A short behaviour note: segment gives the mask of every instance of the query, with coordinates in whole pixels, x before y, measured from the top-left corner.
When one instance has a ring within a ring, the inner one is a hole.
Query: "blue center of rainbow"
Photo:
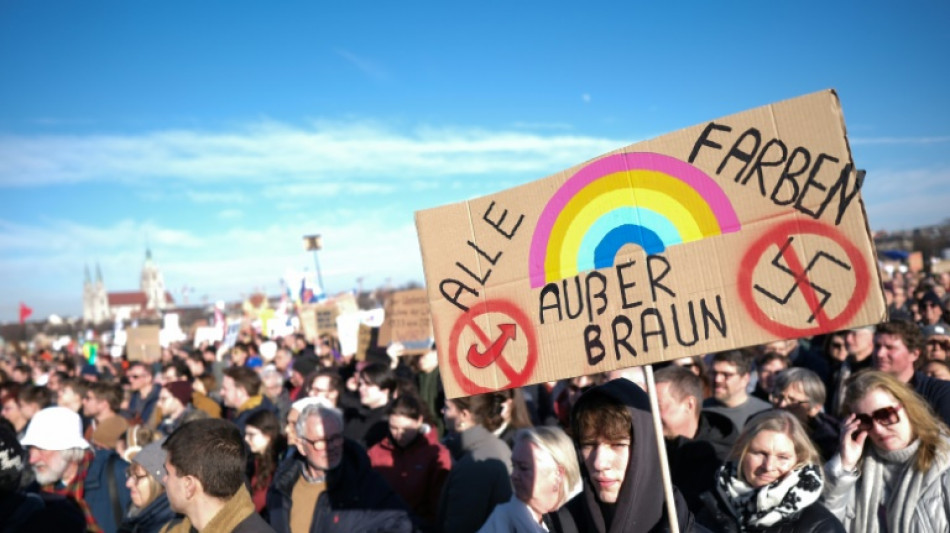
[[[533,235],[529,257],[529,275],[533,288],[575,275],[582,271],[612,266],[619,251],[626,245],[637,245],[650,254],[660,253],[670,246],[740,230],[741,225],[728,198],[715,181],[692,165],[662,154],[648,153],[624,153],[601,158],[582,168],[562,185],[545,206]]]

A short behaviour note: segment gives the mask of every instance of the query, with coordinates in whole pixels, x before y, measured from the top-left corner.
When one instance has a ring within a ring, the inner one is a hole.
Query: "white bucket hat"
[[[87,449],[91,446],[83,437],[81,418],[77,413],[65,407],[56,406],[43,409],[35,414],[29,424],[26,434],[21,443],[25,447],[30,445],[43,450],[60,451],[75,448]]]

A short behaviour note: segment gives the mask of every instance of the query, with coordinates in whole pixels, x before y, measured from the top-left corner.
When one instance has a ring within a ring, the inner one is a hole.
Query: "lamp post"
[[[304,247],[306,251],[313,251],[314,260],[316,269],[317,279],[320,289],[323,294],[326,294],[326,289],[323,284],[321,272],[318,257],[318,251],[322,249],[322,237],[319,233],[312,235],[307,235],[303,237]]]

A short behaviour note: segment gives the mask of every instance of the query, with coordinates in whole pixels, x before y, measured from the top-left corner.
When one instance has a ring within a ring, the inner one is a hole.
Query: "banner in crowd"
[[[620,149],[544,179],[492,195],[416,213],[416,220],[446,395],[456,397],[793,338],[881,322],[886,308],[860,190],[864,174],[854,170],[837,93],[823,91],[704,123]]]
[[[412,289],[393,293],[386,303],[385,308],[385,319],[379,333],[377,341],[377,346],[387,346],[393,343],[401,343],[404,347],[403,355],[410,355],[423,353],[431,347],[433,333],[427,293],[425,289]]]
[[[125,346],[128,361],[142,361],[151,363],[159,360],[161,356],[160,327],[156,325],[130,327],[125,330],[126,337]]]

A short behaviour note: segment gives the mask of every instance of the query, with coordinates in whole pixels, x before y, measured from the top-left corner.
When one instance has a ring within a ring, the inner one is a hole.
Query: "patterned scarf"
[[[737,519],[742,530],[768,527],[783,521],[816,502],[821,495],[823,482],[820,473],[820,467],[816,465],[806,465],[790,471],[782,478],[764,487],[753,488],[738,476],[736,463],[732,462],[722,465],[717,474],[717,491]]]
[[[63,495],[75,501],[81,508],[85,516],[87,528],[87,532],[101,533],[102,531],[98,525],[89,507],[84,498],[84,482],[94,456],[93,450],[86,450],[82,458],[77,466],[77,474],[68,484],[56,483],[43,486],[42,489],[46,492]]]

